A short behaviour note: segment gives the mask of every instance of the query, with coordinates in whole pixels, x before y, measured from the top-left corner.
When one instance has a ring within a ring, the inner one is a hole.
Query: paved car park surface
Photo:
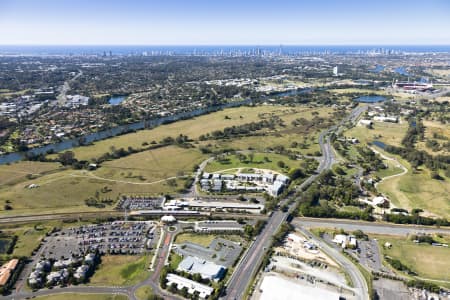
[[[200,245],[188,242],[183,243],[179,244],[174,247],[174,251],[184,257],[188,256],[192,256],[221,265],[228,267],[232,266],[239,256],[243,248],[239,244],[225,239],[219,238],[215,238],[208,247],[204,247]]]
[[[166,198],[162,197],[157,198],[145,197],[138,197],[140,196],[132,197],[131,196],[120,199],[117,205],[117,208],[122,209],[134,210],[151,209],[161,209]]]
[[[135,222],[117,221],[114,222],[83,226],[74,228],[70,228],[55,232],[44,239],[42,254],[46,259],[77,256],[91,252],[98,251],[102,254],[141,254],[147,250],[147,245],[152,245],[154,226],[153,222]]]

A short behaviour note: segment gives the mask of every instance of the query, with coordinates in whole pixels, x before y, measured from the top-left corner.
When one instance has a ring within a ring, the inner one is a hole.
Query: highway
[[[368,289],[367,283],[362,275],[356,265],[351,262],[350,260],[337,250],[333,248],[327,244],[322,240],[314,237],[309,231],[304,228],[300,226],[295,227],[306,236],[310,236],[311,238],[322,251],[327,254],[339,263],[345,271],[350,277],[353,284],[353,290],[360,300],[369,300]]]
[[[429,226],[408,225],[404,225],[388,223],[380,223],[361,221],[357,221],[338,219],[322,219],[302,217],[297,217],[292,222],[292,224],[302,226],[306,228],[341,228],[347,231],[361,230],[365,233],[377,234],[394,235],[404,236],[408,234],[427,233],[431,233],[450,234],[450,228],[441,228]]]
[[[268,220],[267,224],[260,234],[256,238],[254,242],[244,254],[237,266],[227,285],[226,294],[223,299],[240,299],[244,295],[247,288],[256,274],[271,243],[272,237],[279,230],[282,223],[285,222],[289,214],[294,210],[296,203],[292,202],[289,207],[288,212],[275,211]],[[351,113],[338,124],[321,133],[319,137],[319,144],[323,157],[318,167],[316,174],[312,175],[300,185],[296,187],[296,191],[301,191],[311,184],[317,177],[323,171],[331,168],[336,158],[330,143],[329,134],[339,129],[347,121],[355,122],[362,112],[367,109],[367,105],[355,107]],[[364,279],[360,273],[354,274],[356,283]],[[290,199],[283,199],[280,203],[281,206]],[[365,299],[366,292],[360,295],[360,299]],[[359,287],[363,289],[363,285]]]
[[[143,281],[135,285],[129,286],[106,286],[102,287],[81,285],[77,286],[71,286],[62,288],[58,287],[55,287],[51,289],[42,289],[35,292],[22,290],[23,285],[16,291],[15,291],[10,295],[1,297],[1,299],[14,300],[49,295],[65,293],[77,293],[100,294],[110,294],[108,295],[119,294],[126,295],[131,300],[137,300],[135,293],[141,286],[150,285],[154,292],[164,297],[164,299],[185,299],[176,295],[172,295],[160,288],[159,283],[159,274],[164,266],[170,251],[170,245],[174,238],[175,232],[166,232],[164,229],[163,234],[163,242],[162,244],[155,254],[157,257],[157,263],[155,271],[154,273]],[[27,273],[32,270],[23,270]],[[25,267],[29,269],[30,265]],[[39,252],[36,256],[40,256]]]
[[[96,211],[82,212],[66,213],[44,214],[25,215],[21,216],[20,215],[14,216],[8,216],[0,217],[0,224],[8,224],[25,223],[42,221],[55,220],[70,220],[80,218],[90,218],[109,217],[120,216],[124,213],[116,210],[111,210],[109,211]]]
[[[223,299],[241,299],[249,285],[259,269],[263,259],[269,248],[274,234],[278,231],[289,215],[295,208],[296,202],[290,204],[287,212],[277,210],[268,218],[266,226],[243,255],[228,283],[226,289],[227,294]],[[150,285],[154,291],[168,299],[179,299],[178,296],[170,295],[159,287],[159,276],[169,254],[170,244],[173,238],[173,233],[165,232],[164,243],[157,252],[157,264],[154,273],[144,281],[133,286],[125,287],[91,287],[83,286],[40,290],[36,293],[24,292],[8,296],[4,299],[23,299],[23,297],[72,292],[80,293],[92,293],[123,294],[134,300],[136,291],[140,286]],[[358,106],[351,112],[349,116],[336,125],[321,133],[319,137],[319,144],[322,152],[322,156],[316,174],[312,175],[300,185],[296,187],[296,191],[304,190],[308,186],[324,171],[331,168],[336,158],[330,143],[329,134],[338,130],[347,121],[355,122],[361,113],[366,110],[368,106]],[[349,274],[355,287],[355,291],[362,300],[368,299],[366,282],[355,266],[335,250],[326,245],[323,241],[317,241],[318,245],[338,261]],[[57,219],[73,218],[87,216],[99,215],[99,212],[84,212],[86,213],[63,214],[7,217],[0,219],[0,223],[23,222]],[[305,228],[319,223],[326,224],[329,220],[319,220],[315,221],[296,218],[294,224],[301,227],[306,232]],[[280,201],[280,207],[292,199],[296,193],[292,193],[289,197]],[[331,221],[335,224],[343,224],[343,226],[354,226],[354,224],[344,221],[338,223]],[[120,212],[105,212],[103,216],[120,214]],[[363,226],[375,226],[370,223]]]

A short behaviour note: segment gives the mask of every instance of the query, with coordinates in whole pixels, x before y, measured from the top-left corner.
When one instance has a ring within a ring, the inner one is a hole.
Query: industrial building
[[[180,271],[184,271],[191,274],[200,274],[203,279],[208,279],[218,281],[222,279],[225,274],[226,268],[223,266],[192,256],[187,256],[179,263],[177,270]]]
[[[182,290],[185,286],[187,289],[188,293],[192,295],[196,292],[198,293],[200,298],[204,299],[208,297],[212,294],[214,290],[213,288],[206,285],[205,285],[175,274],[169,273],[166,278],[168,282],[167,283],[168,286],[174,284],[176,285],[178,290]]]

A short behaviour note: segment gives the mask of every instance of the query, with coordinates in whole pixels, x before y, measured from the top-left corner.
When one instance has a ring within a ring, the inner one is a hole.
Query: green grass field
[[[450,126],[441,123],[436,121],[432,121],[424,120],[423,123],[425,127],[425,140],[417,142],[416,149],[423,150],[432,155],[448,155],[449,153],[445,149],[438,151],[434,151],[426,146],[426,140],[431,139],[438,141],[442,145],[450,140]],[[443,136],[447,138],[447,140],[443,139],[436,139],[432,137],[435,133]]]
[[[374,140],[378,140],[386,144],[396,146],[400,146],[402,140],[406,133],[408,127],[407,123],[403,121],[402,123],[375,122],[372,129],[368,129],[364,126],[360,126],[358,125],[351,129],[344,134],[348,137],[354,137],[358,139],[362,143],[372,142]]]
[[[79,299],[88,300],[127,300],[128,298],[127,296],[123,295],[117,295],[97,294],[75,293],[59,293],[61,294],[45,296],[41,296],[34,298],[37,300],[81,300]]]
[[[11,236],[15,235],[19,236],[14,248],[12,255],[17,257],[26,256],[30,256],[32,252],[39,244],[41,240],[45,235],[51,228],[50,226],[40,226],[36,228],[32,225],[26,224],[27,225],[8,227],[4,227],[0,228],[1,231],[6,234]]]
[[[135,295],[139,300],[147,300],[152,294],[153,296],[153,291],[151,287],[147,285],[145,286],[143,286],[137,289]]]
[[[320,116],[326,116],[333,110],[329,108],[317,108],[315,109],[304,107],[291,108],[282,106],[259,106],[255,107],[240,107],[227,109],[188,120],[184,120],[170,124],[160,126],[150,130],[143,130],[101,141],[89,146],[75,148],[73,150],[77,159],[84,159],[88,160],[99,156],[110,151],[111,145],[118,149],[122,147],[126,148],[130,146],[134,148],[140,148],[143,142],[149,143],[153,141],[159,141],[168,136],[176,137],[181,134],[187,135],[191,138],[197,139],[201,135],[235,125],[235,126],[260,120],[268,117],[272,115],[280,116],[286,123],[290,123],[294,119],[299,117],[312,118],[311,112],[318,111]],[[225,116],[229,117],[226,120]]]
[[[206,247],[217,237],[217,235],[209,234],[200,234],[186,233],[182,233],[177,235],[175,240],[174,243],[179,244],[183,243],[184,242],[189,242],[198,244],[203,246]]]
[[[437,180],[431,179],[429,170],[425,168],[413,172],[408,162],[400,159],[399,160],[404,166],[408,168],[408,172],[404,175],[388,179],[380,183],[377,187],[379,191],[387,195],[390,200],[398,207],[409,209],[416,208],[421,208],[435,216],[450,217],[450,207],[449,203],[450,187],[448,180]]]
[[[377,90],[358,88],[345,88],[343,89],[328,89],[328,92],[332,93],[341,94],[353,93],[356,94],[366,94],[364,95],[371,94],[375,94],[384,95],[388,94],[384,91],[382,90]]]
[[[172,252],[170,255],[169,260],[170,267],[173,269],[177,269],[178,266],[183,259],[181,255],[175,254],[177,253]]]
[[[307,134],[297,134],[289,133],[281,135],[279,133],[263,136],[256,136],[242,137],[231,140],[202,142],[203,146],[209,144],[213,145],[213,149],[230,148],[241,150],[246,150],[250,148],[262,152],[269,148],[273,148],[280,145],[284,146],[287,149],[295,150],[305,155],[314,155],[316,151],[321,151],[317,141],[318,132]],[[305,136],[307,137],[307,148],[303,149],[299,148],[292,149],[290,145],[294,142],[302,143]]]
[[[299,167],[301,161],[295,160],[291,160],[287,156],[270,153],[254,153],[254,156],[252,162],[249,157],[247,161],[242,162],[238,159],[237,155],[229,155],[224,158],[228,159],[225,161],[221,161],[215,160],[208,164],[205,169],[206,172],[215,172],[223,170],[241,168],[252,168],[267,169],[276,171],[282,173],[286,173],[292,168]],[[286,166],[286,168],[282,168],[278,166],[278,162],[282,161]]]
[[[85,199],[93,197],[98,193],[99,199],[111,199],[115,200],[122,194],[148,194],[155,195],[173,192],[183,187],[184,179],[175,179],[176,185],[169,185],[165,179],[175,176],[192,173],[193,166],[199,163],[206,157],[197,150],[180,148],[175,146],[170,146],[134,154],[117,160],[105,162],[103,167],[93,172],[74,170],[64,170],[48,174],[32,180],[25,180],[14,185],[0,187],[0,199],[9,200],[13,209],[9,211],[0,210],[0,214],[17,214],[41,211],[48,213],[66,211],[87,211],[96,209],[85,205]],[[29,189],[25,187],[31,184],[38,184],[39,188]]]
[[[18,161],[20,162],[13,163],[9,165],[0,165],[0,187],[13,184],[18,182],[23,181],[31,177],[38,177],[43,175],[43,174],[59,170],[61,169],[61,164],[57,163],[39,162],[25,161]]]
[[[30,256],[32,252],[39,244],[41,240],[45,235],[48,232],[54,227],[60,228],[65,227],[79,226],[87,223],[86,221],[66,223],[62,221],[52,221],[46,220],[43,221],[18,225],[19,224],[9,225],[7,224],[0,226],[0,231],[10,236],[17,235],[18,239],[15,245],[12,255],[17,257],[26,256]]]
[[[450,217],[450,207],[449,203],[450,187],[448,179],[440,181],[431,179],[429,170],[425,168],[421,168],[417,171],[413,172],[408,162],[397,156],[387,153],[377,147],[375,148],[389,157],[396,157],[401,164],[408,168],[408,173],[404,175],[388,179],[380,183],[376,188],[388,197],[396,206],[408,209],[417,208],[421,208],[426,211],[425,215],[446,217]],[[361,126],[357,126],[347,131],[345,135],[349,137],[357,137],[363,145],[376,139],[390,145],[400,146],[407,129],[407,122],[400,123],[402,124],[390,123],[375,123],[373,131]],[[383,177],[401,173],[395,162],[390,161],[386,161],[390,167],[386,170],[382,170],[376,173],[377,176]]]
[[[148,268],[151,259],[150,256],[112,255],[108,256],[103,256],[102,261],[99,267],[91,278],[89,284],[92,285],[103,285],[107,286],[112,284],[120,286],[132,285],[142,281],[149,275]]]
[[[404,264],[417,273],[419,277],[430,279],[447,281],[450,285],[450,260],[448,259],[450,256],[450,248],[446,247],[437,247],[422,243],[421,244],[417,244],[403,237],[385,236],[375,236],[379,239],[379,244],[383,245],[387,242],[391,243],[392,247],[388,249],[381,246],[382,253],[391,257],[399,260]],[[450,242],[450,238],[446,238],[447,243]]]
[[[99,209],[85,206],[85,200],[94,197],[99,200],[106,199],[117,200],[122,194],[136,194],[157,195],[178,192],[184,185],[185,180],[180,177],[192,173],[193,167],[208,157],[196,149],[184,149],[174,145],[133,154],[120,159],[104,162],[98,170],[90,172],[81,170],[61,169],[58,164],[52,163],[24,162],[0,167],[0,215],[17,215],[35,213],[49,213],[87,211],[94,211]],[[175,137],[182,133],[192,138],[229,126],[238,125],[269,118],[274,115],[282,118],[287,126],[262,137],[247,137],[224,141],[207,141],[200,144],[211,143],[213,150],[219,150],[225,147],[233,147],[237,149],[247,149],[251,147],[263,150],[268,147],[283,146],[288,149],[293,141],[302,142],[304,137],[307,136],[308,149],[294,149],[304,154],[310,154],[318,150],[317,139],[318,129],[312,129],[305,133],[303,128],[294,128],[291,124],[292,120],[299,118],[312,119],[316,113],[323,117],[329,118],[334,109],[328,108],[311,108],[304,106],[290,107],[265,105],[254,107],[242,107],[229,109],[192,119],[161,126],[151,130],[143,130],[98,142],[93,145],[73,149],[77,159],[91,159],[110,151],[111,146],[117,148],[130,146],[138,149],[145,142],[158,141],[168,136]],[[3,210],[4,206],[1,200],[11,201],[12,210]],[[31,189],[25,188],[31,184],[37,184],[38,188]],[[29,173],[39,175],[30,179]],[[176,176],[176,180],[166,180]],[[284,162],[289,164],[288,158]],[[105,208],[112,209],[112,205]]]
[[[383,160],[383,161],[387,166],[387,168],[386,169],[382,169],[374,173],[374,174],[380,178],[382,178],[394,175],[399,174],[403,172],[403,169],[399,167],[397,163],[393,161],[389,160]]]
[[[103,163],[101,168],[92,173],[100,177],[125,181],[138,182],[151,182],[176,176],[182,174],[191,174],[193,171],[193,167],[208,157],[201,154],[197,149],[186,149],[175,146],[169,146],[131,155],[123,158]],[[139,179],[138,176],[143,176],[144,180]]]

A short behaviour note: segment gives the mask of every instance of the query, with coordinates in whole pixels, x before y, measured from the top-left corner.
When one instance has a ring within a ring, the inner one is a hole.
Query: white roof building
[[[224,180],[233,180],[235,177],[235,175],[231,174],[224,174],[220,177]]]
[[[91,264],[94,263],[94,262],[96,255],[92,253],[88,253],[85,257],[85,263]]]
[[[225,272],[225,267],[193,256],[186,256],[179,264],[177,270],[187,272],[191,274],[196,274],[196,273],[200,274],[203,279],[220,280],[224,276]]]
[[[47,282],[54,283],[67,279],[69,277],[69,273],[67,269],[63,269],[61,270],[49,273],[46,278],[47,280]]]
[[[302,238],[302,237],[298,235],[293,233],[289,233],[287,236],[287,238],[288,240],[293,242],[298,243],[304,242],[304,238]]]
[[[364,125],[371,125],[373,124],[372,120],[365,119],[361,119],[359,122],[359,124]]]
[[[74,276],[77,280],[78,279],[85,277],[85,276],[89,269],[89,266],[87,265],[81,265],[81,266],[77,268],[74,274]]]
[[[252,181],[257,180],[261,180],[261,176],[260,174],[248,173],[240,173],[236,176],[241,180]]]
[[[176,218],[174,216],[170,215],[166,215],[161,218],[161,222],[166,223],[172,223],[176,222]]]
[[[199,294],[199,297],[204,299],[208,297],[212,294],[214,290],[213,288],[203,284],[201,284],[192,280],[179,276],[175,274],[169,273],[166,278],[168,281],[167,285],[169,285],[169,286],[174,283],[177,285],[177,289],[180,290],[184,288],[185,286],[188,290],[188,293],[192,295],[196,292],[200,293]]]
[[[336,244],[342,245],[340,246],[345,249],[346,247],[350,245],[351,247],[356,248],[357,246],[357,240],[354,236],[350,235],[350,236],[343,234],[336,234],[333,240]]]
[[[398,122],[398,118],[397,117],[389,116],[376,116],[373,118],[375,121],[384,122],[394,122],[394,123]]]
[[[281,192],[284,186],[284,183],[280,181],[276,180],[270,188],[269,193],[271,195],[275,197],[279,195]]]
[[[379,206],[377,205],[382,205],[386,204],[387,201],[388,203],[388,199],[386,199],[386,198],[382,196],[377,196],[379,197],[374,197],[372,201],[373,204]]]
[[[265,173],[263,176],[263,182],[270,183],[272,183],[274,180],[274,174],[269,173]]]
[[[289,177],[286,176],[281,174],[278,174],[276,178],[276,181],[283,182],[281,183],[287,184],[289,181]]]

